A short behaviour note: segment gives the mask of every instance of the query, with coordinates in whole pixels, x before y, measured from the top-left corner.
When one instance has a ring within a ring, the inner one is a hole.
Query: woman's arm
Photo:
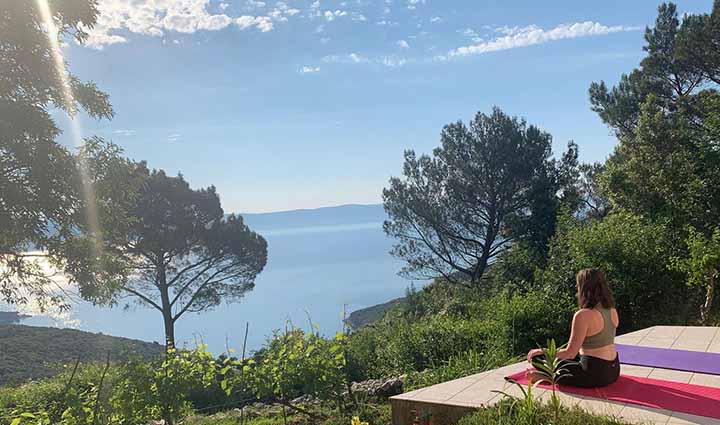
[[[559,350],[557,356],[560,359],[574,359],[578,354],[584,340],[587,334],[588,326],[588,320],[587,311],[583,310],[579,310],[574,314],[571,329],[570,339],[567,348]]]

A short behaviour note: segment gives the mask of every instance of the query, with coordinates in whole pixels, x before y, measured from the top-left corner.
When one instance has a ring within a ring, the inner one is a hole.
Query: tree
[[[668,226],[622,210],[616,210],[602,220],[584,221],[569,217],[564,218],[552,243],[550,260],[544,270],[542,279],[547,289],[564,295],[565,300],[573,302],[576,295],[575,276],[578,270],[589,267],[599,268],[605,272],[613,290],[620,314],[622,332],[638,329],[657,324],[685,324],[695,313],[694,305],[701,297],[700,292],[684,284],[682,274],[669,267],[671,259],[682,254],[682,248],[674,243],[675,235]]]
[[[413,150],[405,151],[404,178],[393,177],[383,193],[384,205],[390,219],[384,223],[384,232],[398,240],[391,253],[407,262],[401,273],[411,277],[432,278],[441,276],[451,281],[467,280],[476,285],[481,280],[489,264],[515,241],[525,239],[543,243],[552,231],[537,225],[540,218],[554,220],[558,190],[562,182],[560,168],[551,157],[551,136],[519,119],[507,115],[495,107],[490,115],[478,113],[468,127],[462,121],[445,126],[441,134],[441,146],[434,150],[432,156],[424,155],[418,157]],[[577,159],[571,144],[566,163]]]
[[[123,227],[103,234],[104,255],[99,267],[87,269],[87,263],[80,262],[69,268],[75,273],[84,297],[99,304],[113,304],[128,296],[141,304],[158,310],[162,315],[167,347],[172,348],[175,344],[175,322],[187,312],[201,312],[216,307],[222,302],[236,301],[254,287],[254,279],[264,268],[267,258],[267,243],[261,236],[251,231],[240,216],[232,215],[225,217],[215,188],[192,190],[182,176],[170,177],[162,171],[152,171],[146,176],[139,193],[128,210],[130,218]]]
[[[50,2],[52,23],[45,22],[37,1],[5,1],[0,6],[0,114],[0,296],[5,302],[20,303],[34,297],[43,307],[50,303],[63,305],[63,299],[51,288],[52,281],[36,259],[64,255],[59,249],[63,240],[72,236],[84,208],[84,200],[79,189],[78,168],[70,152],[55,141],[60,131],[48,110],[56,108],[72,116],[82,109],[95,119],[112,118],[113,111],[106,94],[98,90],[94,83],[82,81],[69,73],[65,64],[57,66],[54,54],[60,54],[55,43],[66,37],[82,42],[87,36],[86,29],[93,26],[98,15],[95,0],[55,1]]]
[[[623,75],[619,84],[610,90],[602,83],[594,83],[589,90],[593,108],[618,135],[619,143],[600,177],[600,184],[612,207],[624,208],[659,221],[668,221],[677,232],[679,242],[688,225],[708,235],[720,220],[720,133],[720,94],[718,90],[720,31],[720,1],[716,1],[711,15],[687,15],[680,22],[674,3],[659,6],[655,27],[646,29],[646,55],[640,67],[627,76]]]

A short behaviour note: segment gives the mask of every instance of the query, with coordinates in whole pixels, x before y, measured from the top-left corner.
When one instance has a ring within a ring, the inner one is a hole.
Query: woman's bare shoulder
[[[574,315],[575,318],[580,319],[584,319],[588,317],[592,314],[593,310],[593,309],[586,308],[582,308],[582,309],[577,310]]]

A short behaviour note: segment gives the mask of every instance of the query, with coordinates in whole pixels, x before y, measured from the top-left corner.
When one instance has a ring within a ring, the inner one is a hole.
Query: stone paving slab
[[[443,412],[437,416],[449,419],[450,423],[440,423],[436,425],[450,425],[454,419],[470,409],[493,405],[503,397],[495,391],[504,391],[514,395],[521,395],[518,387],[505,381],[504,377],[526,369],[528,365],[525,361],[500,368],[402,394],[391,398],[393,413],[393,425],[410,425],[412,421],[412,410],[425,410]],[[655,326],[616,337],[618,343],[630,344],[661,348],[670,348],[720,353],[720,327]],[[561,393],[561,401],[567,406],[578,406],[591,412],[618,417],[630,422],[672,425],[688,424],[709,425],[720,425],[720,420],[659,409],[652,409],[630,404],[618,403]],[[716,387],[720,388],[720,376],[630,365],[623,365],[621,369],[623,374]],[[547,400],[551,392],[539,388],[534,394],[541,400]]]

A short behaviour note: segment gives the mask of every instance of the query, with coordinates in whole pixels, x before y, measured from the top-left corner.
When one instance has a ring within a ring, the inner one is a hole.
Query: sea
[[[343,317],[353,311],[375,305],[403,295],[410,285],[423,285],[398,276],[403,263],[389,254],[394,241],[387,237],[382,229],[385,213],[381,205],[346,205],[319,209],[243,215],[249,226],[265,237],[268,243],[268,262],[263,272],[256,278],[256,287],[238,302],[220,306],[211,311],[183,315],[176,324],[176,338],[179,345],[189,347],[204,343],[210,351],[219,354],[229,349],[239,352],[243,346],[247,327],[246,352],[258,350],[276,332],[293,326],[308,330],[314,328],[328,337],[343,329]],[[162,320],[159,311],[137,306],[108,308],[95,306],[76,299],[70,311],[60,314],[42,314],[20,310],[33,316],[21,319],[21,324],[41,326],[71,327],[87,331],[148,341],[164,342]]]

